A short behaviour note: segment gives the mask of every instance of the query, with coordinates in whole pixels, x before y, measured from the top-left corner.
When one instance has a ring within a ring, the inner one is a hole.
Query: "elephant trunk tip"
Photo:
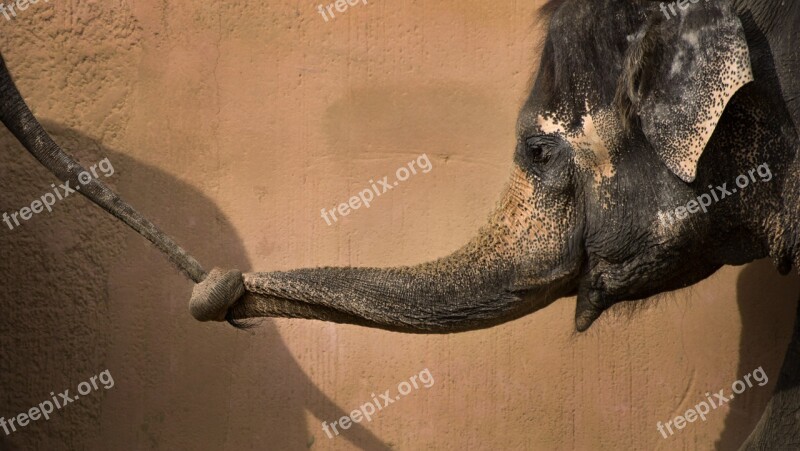
[[[190,314],[199,321],[225,321],[231,306],[245,294],[245,288],[242,273],[237,270],[224,270],[215,267],[203,281],[194,286],[190,303]]]

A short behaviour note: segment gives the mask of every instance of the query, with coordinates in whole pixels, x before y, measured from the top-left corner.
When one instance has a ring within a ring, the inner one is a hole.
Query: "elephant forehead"
[[[542,132],[559,135],[570,144],[575,153],[575,162],[578,167],[593,174],[595,182],[599,183],[616,175],[611,156],[611,149],[616,148],[617,136],[619,129],[619,125],[614,115],[603,111],[593,113],[588,113],[582,117],[581,125],[577,128],[569,129],[567,123],[554,117],[546,117],[541,115],[537,116],[537,123]]]

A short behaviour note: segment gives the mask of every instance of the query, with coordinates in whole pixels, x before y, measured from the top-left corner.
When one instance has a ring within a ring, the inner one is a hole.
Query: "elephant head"
[[[640,299],[695,283],[727,264],[741,264],[770,254],[784,272],[793,262],[781,194],[795,134],[785,110],[768,85],[754,83],[749,44],[732,4],[724,1],[691,4],[673,17],[663,15],[656,2],[563,0],[550,2],[542,12],[549,20],[539,70],[530,94],[519,115],[513,172],[498,206],[477,236],[450,256],[416,266],[388,268],[320,268],[243,275],[244,297],[232,296],[211,318],[294,317],[319,319],[410,332],[451,332],[487,327],[534,312],[561,297],[577,294],[576,328],[583,332],[612,304]],[[196,305],[209,302],[203,288],[195,291]],[[227,283],[242,285],[236,272]]]

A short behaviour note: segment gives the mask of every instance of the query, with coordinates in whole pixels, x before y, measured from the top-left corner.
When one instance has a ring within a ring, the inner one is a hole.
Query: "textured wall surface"
[[[0,430],[0,449],[674,449],[735,449],[755,424],[772,390],[790,333],[799,281],[778,276],[767,262],[723,270],[695,287],[662,297],[633,316],[606,314],[587,334],[574,334],[574,299],[561,300],[538,314],[493,329],[448,336],[412,336],[309,321],[269,320],[251,332],[192,321],[186,306],[192,286],[153,248],[81,197],[72,196],[12,231],[0,226],[0,415],[9,418],[108,368],[115,387],[95,392],[8,436]],[[29,104],[57,140],[87,166],[108,156],[116,172],[106,180],[207,265],[262,271],[326,265],[382,266],[415,263],[445,255],[465,242],[485,220],[510,173],[516,115],[536,66],[540,33],[533,21],[540,1],[513,2],[369,0],[326,22],[316,10],[317,3],[279,0],[230,2],[138,0],[134,2],[67,0],[31,5],[10,21],[0,16],[1,50]],[[0,209],[14,212],[50,190],[55,180],[2,129],[0,133]],[[668,420],[761,365],[770,379],[768,386],[754,388],[665,441],[655,423]],[[424,152],[434,167],[329,227],[319,212],[345,201],[374,178],[389,175]],[[320,428],[428,368],[435,385],[417,390],[332,440]]]

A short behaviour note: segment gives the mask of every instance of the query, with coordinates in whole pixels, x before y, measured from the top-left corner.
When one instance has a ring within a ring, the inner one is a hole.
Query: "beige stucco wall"
[[[449,336],[411,336],[318,322],[269,320],[250,333],[192,321],[186,307],[191,287],[152,247],[80,197],[70,197],[12,232],[0,226],[0,309],[0,415],[8,418],[108,368],[115,387],[93,393],[7,437],[0,431],[0,449],[626,449],[735,449],[755,423],[773,387],[790,332],[799,281],[777,276],[767,262],[724,270],[696,287],[665,297],[633,316],[607,315],[586,334],[573,333],[574,299],[565,299],[534,315],[494,329]],[[0,16],[1,50],[30,105],[59,142],[88,166],[108,156],[116,173],[106,180],[207,265],[270,270],[322,265],[378,266],[415,263],[450,253],[476,231],[497,199],[511,167],[515,118],[535,66],[539,33],[533,21],[540,2],[402,1],[370,0],[325,23],[313,2],[103,1],[65,1],[33,4],[10,22]],[[54,180],[4,130],[0,131],[0,208],[16,211],[49,190]],[[330,227],[320,218],[320,210],[344,201],[376,177],[388,175],[425,152],[434,167]],[[753,389],[665,441],[656,430],[656,422],[668,420],[761,365],[771,379],[768,386]],[[331,440],[322,431],[320,421],[333,421],[426,368],[434,375],[434,386],[415,391],[362,424]]]

